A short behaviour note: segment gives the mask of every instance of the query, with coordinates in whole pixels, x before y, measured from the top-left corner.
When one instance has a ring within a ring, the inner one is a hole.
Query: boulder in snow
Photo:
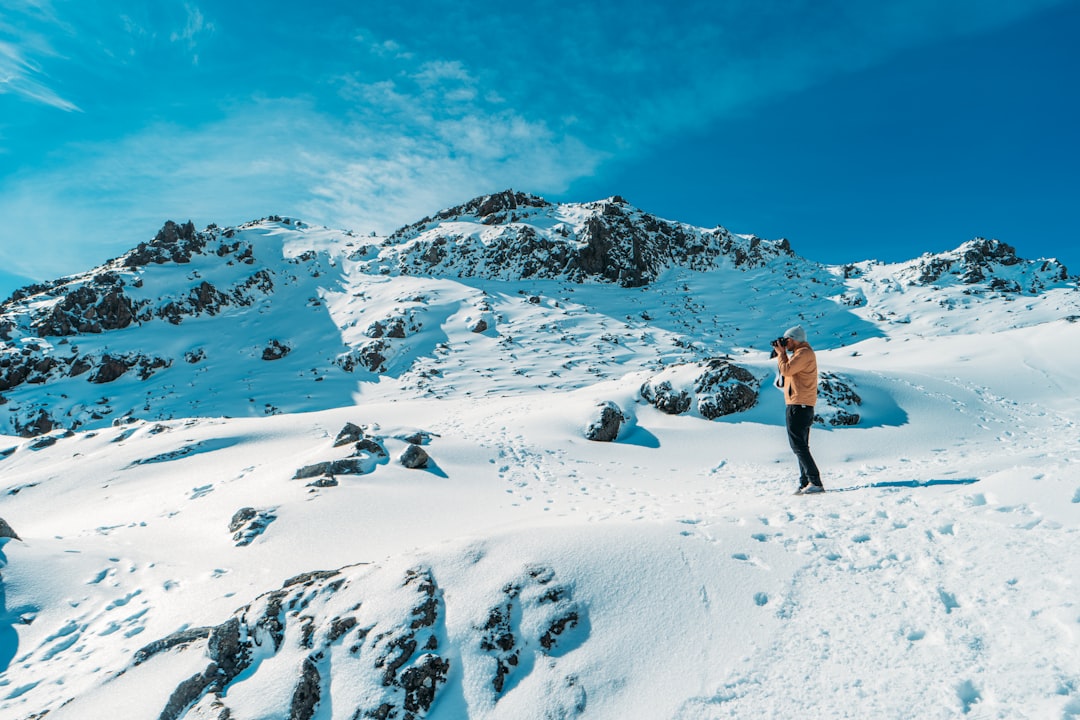
[[[5,519],[0,518],[0,538],[9,538],[22,541],[21,539]]]
[[[616,439],[622,424],[626,418],[618,405],[610,401],[606,401],[598,404],[593,418],[586,427],[585,434],[586,439],[601,442],[610,442]]]
[[[400,463],[405,467],[411,469],[420,469],[426,467],[430,458],[426,451],[418,444],[410,443],[399,459]]]

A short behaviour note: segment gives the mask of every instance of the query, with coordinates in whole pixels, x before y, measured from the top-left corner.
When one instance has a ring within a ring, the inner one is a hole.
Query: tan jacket
[[[802,405],[815,406],[817,398],[818,372],[816,357],[814,352],[808,343],[794,343],[793,353],[790,358],[786,350],[781,350],[777,356],[779,371],[784,379],[784,392],[786,404],[791,405]]]

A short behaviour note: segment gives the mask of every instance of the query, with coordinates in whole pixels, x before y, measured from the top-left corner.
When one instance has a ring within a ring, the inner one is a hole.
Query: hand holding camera
[[[772,347],[772,351],[770,355],[770,359],[775,358],[779,353],[780,348],[786,349],[787,345],[787,337],[780,337],[772,341],[771,345]]]

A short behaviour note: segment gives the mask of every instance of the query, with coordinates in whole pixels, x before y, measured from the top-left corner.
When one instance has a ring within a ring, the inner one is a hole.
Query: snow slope
[[[1080,716],[1079,481],[1076,474],[1080,335],[1076,282],[1053,262],[1028,263],[988,240],[896,265],[821,266],[792,254],[785,244],[670,224],[616,201],[564,207],[505,193],[483,198],[374,241],[281,219],[207,231],[207,250],[184,261],[128,266],[123,258],[63,286],[99,288],[90,308],[105,302],[101,272],[115,272],[142,319],[116,329],[43,337],[29,332],[41,310],[68,297],[54,289],[4,305],[7,357],[82,357],[89,369],[73,377],[64,361],[2,393],[6,433],[0,437],[0,514],[21,538],[0,540],[0,718],[100,718],[540,718],[949,717],[1064,718]],[[823,368],[848,383],[860,396],[858,425],[817,425],[810,440],[829,493],[797,498],[767,342],[797,321],[807,328]],[[761,382],[753,408],[707,421],[696,407],[672,416],[641,399],[642,384],[662,374],[692,384],[702,361],[728,356]],[[615,442],[586,441],[585,430],[603,402],[615,403],[626,418]],[[89,382],[109,355],[171,360],[141,379],[138,362],[113,382]],[[188,299],[204,280],[230,302],[189,304],[181,316],[153,312]],[[599,263],[578,262],[599,237],[631,240]],[[335,460],[354,462],[355,471],[296,478],[300,469]],[[43,408],[55,426],[34,438],[14,434]],[[398,460],[414,444],[431,456],[426,468],[408,469]],[[649,237],[703,247],[688,259]],[[291,349],[282,358],[262,359],[271,339]],[[527,254],[499,246],[529,233]],[[519,265],[490,265],[492,246]],[[244,284],[262,271],[270,286]],[[355,435],[334,444],[349,422]]]

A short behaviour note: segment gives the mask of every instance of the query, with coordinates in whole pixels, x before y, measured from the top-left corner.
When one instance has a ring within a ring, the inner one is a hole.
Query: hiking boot
[[[825,490],[822,485],[818,484],[812,484],[801,490],[803,491],[801,494],[812,494],[823,493]]]

